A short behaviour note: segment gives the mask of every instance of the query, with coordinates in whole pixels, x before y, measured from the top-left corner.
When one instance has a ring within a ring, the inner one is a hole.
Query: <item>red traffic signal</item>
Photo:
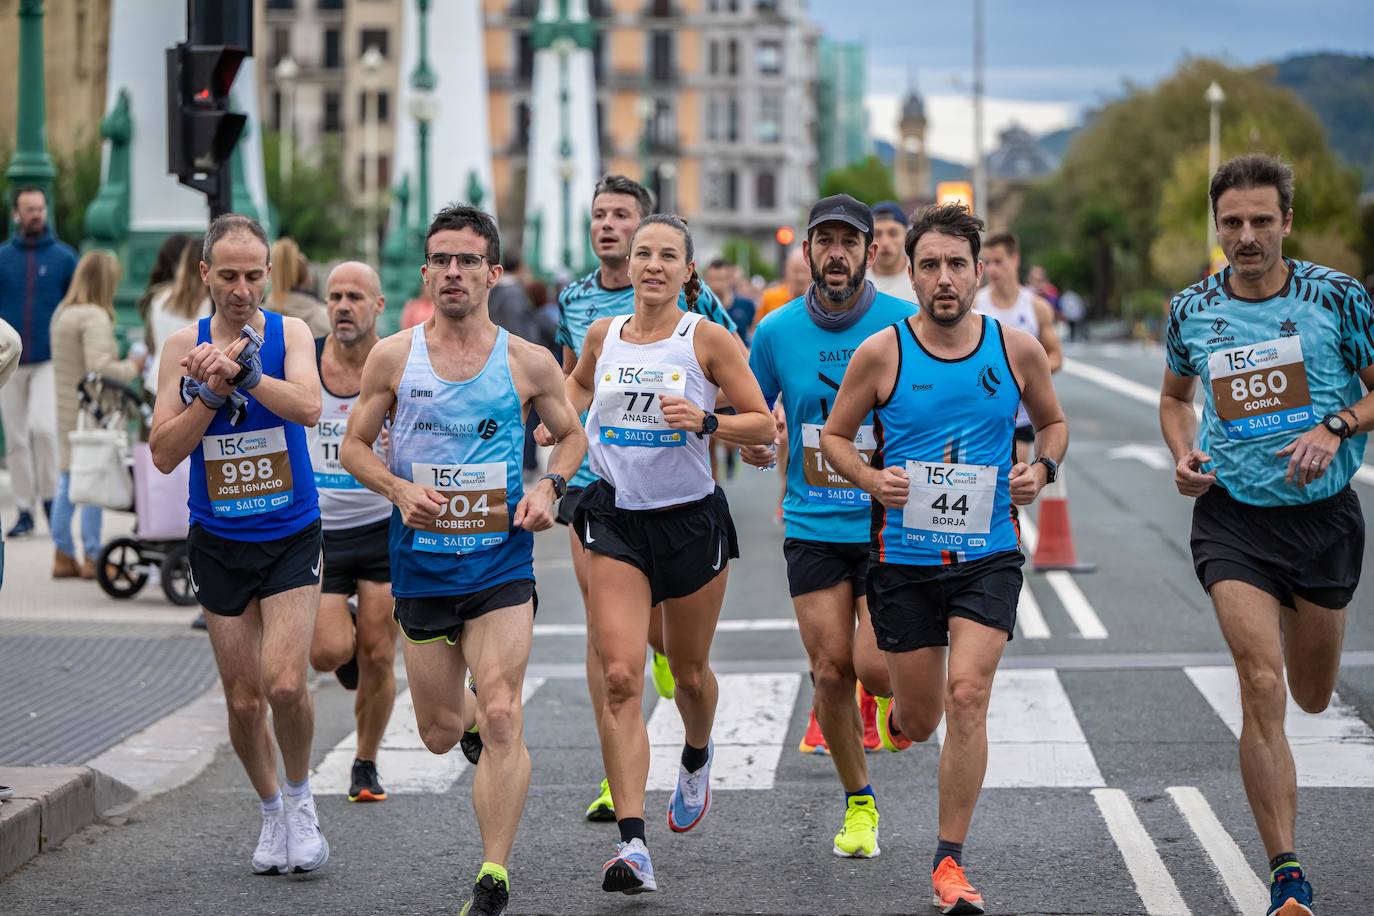
[[[167,50],[168,170],[185,180],[197,174],[214,172],[228,161],[246,122],[246,115],[230,112],[230,93],[237,73],[246,54],[244,48],[228,45],[198,45],[183,43]]]
[[[780,226],[775,233],[775,238],[778,244],[784,247],[790,245],[794,241],[795,235],[794,230],[789,226]]]

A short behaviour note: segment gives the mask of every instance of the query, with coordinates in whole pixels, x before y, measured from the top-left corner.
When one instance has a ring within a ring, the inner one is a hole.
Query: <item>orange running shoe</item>
[[[810,712],[807,730],[799,746],[799,751],[804,754],[822,754],[826,755],[830,753],[827,742],[816,718],[814,708]]]
[[[912,745],[913,741],[900,732],[894,730],[890,717],[894,698],[890,697],[875,696],[875,724],[883,749],[893,752],[904,751]]]
[[[866,752],[874,752],[880,750],[882,746],[877,726],[877,707],[876,698],[864,688],[862,684],[858,684],[858,691],[859,708],[863,727],[863,745]]]
[[[985,913],[983,897],[969,883],[962,868],[952,857],[946,856],[932,874],[933,895],[932,904],[940,913],[963,916],[977,916]]]

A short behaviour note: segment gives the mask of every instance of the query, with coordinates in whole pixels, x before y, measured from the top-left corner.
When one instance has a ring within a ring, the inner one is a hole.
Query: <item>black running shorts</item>
[[[649,579],[652,603],[694,594],[727,568],[729,560],[739,556],[738,540],[725,495],[718,486],[713,493],[697,501],[660,510],[635,511],[616,508],[614,487],[602,479],[585,488],[574,519],[575,530],[586,549],[625,562],[637,568]]]
[[[1024,426],[1017,426],[1014,432],[1014,441],[1033,444],[1035,440],[1036,435],[1034,427],[1030,425]]]
[[[292,589],[319,584],[322,560],[320,522],[315,520],[297,532],[276,540],[257,542],[228,540],[206,531],[200,525],[192,525],[187,542],[191,586],[198,601],[205,610],[216,615],[231,617],[240,616],[251,601],[269,597]]]
[[[575,512],[585,488],[569,486],[564,495],[559,501],[555,518],[558,523],[566,526],[572,524]]]
[[[327,530],[323,532],[324,567],[321,591],[331,594],[352,595],[357,594],[357,582],[362,581],[389,583],[391,579],[388,543],[389,518],[376,523],[342,530]]]
[[[868,578],[868,605],[878,647],[886,652],[903,652],[933,646],[949,645],[948,624],[950,617],[962,617],[1006,632],[1008,640],[1012,639],[1022,581],[1023,555],[1018,551],[1009,551],[976,560],[940,566],[922,566],[873,562]]]
[[[1283,606],[1293,607],[1295,596],[1324,608],[1342,609],[1350,605],[1361,575],[1364,540],[1364,520],[1358,495],[1349,487],[1324,500],[1300,506],[1258,507],[1236,501],[1225,489],[1215,485],[1195,501],[1191,541],[1196,576],[1207,591],[1218,581],[1233,580],[1248,583],[1274,596]]]
[[[532,601],[537,613],[538,601],[534,579],[515,579],[473,593],[451,596],[395,598],[394,617],[406,638],[417,644],[434,642],[444,638],[450,646],[457,643],[465,623],[495,610],[519,606]]]
[[[785,538],[783,548],[791,597],[825,589],[849,580],[855,597],[865,597],[870,561],[870,547],[868,542],[854,543],[837,543]]]

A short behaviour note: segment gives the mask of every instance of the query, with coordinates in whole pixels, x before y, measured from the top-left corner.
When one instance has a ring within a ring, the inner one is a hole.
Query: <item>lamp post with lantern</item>
[[[279,115],[280,121],[279,170],[283,187],[289,185],[291,180],[294,152],[294,123],[296,80],[300,72],[299,66],[292,57],[286,56],[280,60],[274,70],[275,78],[281,90]]]
[[[1204,97],[1209,106],[1209,134],[1208,185],[1220,166],[1220,106],[1225,103],[1226,95],[1215,79],[1207,88]],[[1209,198],[1206,219],[1207,241],[1207,258],[1210,269],[1217,243],[1215,221],[1212,214]]]

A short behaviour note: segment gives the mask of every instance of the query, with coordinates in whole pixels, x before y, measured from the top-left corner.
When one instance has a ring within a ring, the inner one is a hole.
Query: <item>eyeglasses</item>
[[[435,270],[447,270],[451,260],[456,258],[460,268],[467,271],[475,271],[487,260],[487,256],[473,253],[452,253],[435,251],[430,253],[426,257],[426,262],[428,267]]]

